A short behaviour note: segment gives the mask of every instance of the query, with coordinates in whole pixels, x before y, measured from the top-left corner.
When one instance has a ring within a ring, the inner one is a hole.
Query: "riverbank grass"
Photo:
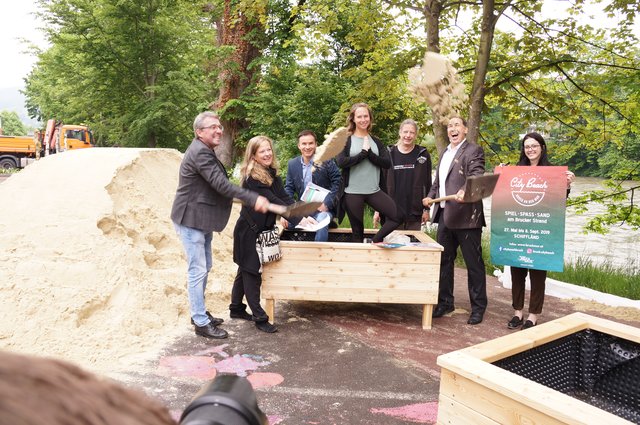
[[[631,264],[626,267],[617,267],[608,262],[601,264],[596,264],[591,260],[580,256],[574,263],[565,263],[564,272],[549,272],[548,276],[554,279],[593,289],[602,292],[615,295],[634,300],[640,300],[640,275],[636,271],[635,264]]]

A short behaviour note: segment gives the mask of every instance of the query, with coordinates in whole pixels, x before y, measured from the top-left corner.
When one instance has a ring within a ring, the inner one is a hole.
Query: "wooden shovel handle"
[[[433,199],[430,204],[434,204],[442,201],[455,200],[457,195],[453,194],[455,195],[448,195],[446,196]]]
[[[286,214],[287,210],[287,207],[283,205],[276,204],[270,203],[267,208],[269,211],[274,213],[280,215]]]

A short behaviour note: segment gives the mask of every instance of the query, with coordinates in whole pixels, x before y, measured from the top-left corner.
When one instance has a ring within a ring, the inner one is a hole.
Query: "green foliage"
[[[206,58],[206,39],[212,35],[207,23],[200,19],[192,3],[185,0],[144,2],[135,1],[115,2],[104,0],[57,0],[39,2],[52,47],[39,55],[39,63],[27,79],[26,94],[30,114],[41,119],[55,118],[70,123],[85,123],[93,128],[101,145],[182,147],[191,139],[189,123],[208,101],[204,70],[198,65]]]
[[[0,119],[2,131],[2,135],[23,136],[27,136],[27,130],[26,128],[15,111],[2,110],[0,113]]]
[[[577,214],[582,214],[588,211],[590,205],[594,203],[602,204],[606,206],[607,210],[606,214],[601,214],[589,219],[585,226],[585,234],[587,231],[603,234],[608,233],[610,227],[615,224],[623,223],[629,226],[634,230],[640,229],[640,211],[633,201],[635,195],[640,189],[640,185],[636,185],[626,189],[619,184],[610,180],[604,182],[605,186],[609,187],[610,191],[598,190],[588,192],[579,196],[572,196],[567,205],[575,210]]]
[[[320,144],[324,140],[323,135],[333,131],[332,119],[340,104],[344,90],[344,85],[337,76],[325,68],[319,67],[301,66],[293,63],[279,67],[273,66],[258,85],[241,99],[245,104],[247,119],[250,124],[249,129],[240,137],[243,142],[258,134],[265,134],[274,139],[278,156],[282,162],[300,154],[297,148],[297,135],[301,130],[309,129],[315,132]]]
[[[482,7],[495,7],[495,15],[519,25],[518,32],[495,32],[485,81],[477,86],[485,92],[479,141],[485,147],[488,170],[499,163],[516,163],[521,135],[533,129],[545,134],[552,163],[567,165],[577,174],[635,181],[639,180],[640,82],[638,78],[640,50],[632,30],[637,10],[635,3],[622,0],[609,0],[606,5],[607,13],[627,16],[616,29],[605,31],[584,23],[583,1],[574,2],[567,17],[540,20],[541,2],[467,4],[441,2],[437,47],[452,59],[469,91],[473,85],[480,46]],[[54,117],[69,123],[86,123],[94,129],[101,145],[184,147],[192,137],[190,123],[197,112],[207,108],[217,98],[221,72],[241,72],[224,59],[237,53],[234,46],[217,46],[215,28],[223,18],[223,1],[208,3],[204,8],[186,0],[123,1],[99,0],[39,0],[51,47],[39,55],[39,63],[28,78],[26,93],[30,114],[43,120]],[[259,52],[241,81],[251,85],[224,105],[224,118],[240,123],[235,143],[236,155],[252,135],[265,134],[274,139],[281,164],[297,153],[295,136],[301,129],[310,128],[320,137],[344,123],[351,104],[365,101],[374,109],[374,134],[387,144],[395,142],[400,121],[413,117],[421,126],[421,135],[435,158],[435,151],[429,141],[432,114],[425,104],[416,103],[407,93],[406,71],[420,62],[427,45],[425,3],[373,0],[353,1],[341,0],[288,2],[283,0],[251,2],[244,0],[231,3],[232,22],[222,22],[232,28],[241,15],[256,24],[246,37]],[[609,214],[590,228],[601,231],[616,219],[635,224],[637,208],[630,208],[629,195],[624,202],[608,198]],[[474,19],[462,32],[458,20],[461,11],[470,11]]]

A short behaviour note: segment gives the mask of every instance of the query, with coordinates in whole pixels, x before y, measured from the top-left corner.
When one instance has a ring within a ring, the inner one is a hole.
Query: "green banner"
[[[494,264],[514,266],[531,269],[554,271],[562,271],[564,264],[564,236],[567,180],[566,176],[567,166],[509,166],[496,168],[494,172],[501,174],[492,195],[491,212],[491,260]]]

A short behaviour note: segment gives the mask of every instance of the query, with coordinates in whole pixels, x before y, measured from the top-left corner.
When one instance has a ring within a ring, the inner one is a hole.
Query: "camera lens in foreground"
[[[198,393],[182,414],[179,425],[269,425],[266,415],[259,409],[254,390],[247,379],[233,375],[220,375]]]

